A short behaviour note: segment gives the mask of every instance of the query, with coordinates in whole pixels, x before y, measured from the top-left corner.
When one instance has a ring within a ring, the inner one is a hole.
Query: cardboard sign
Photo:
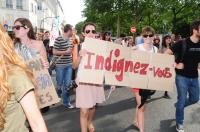
[[[59,19],[54,19],[56,18],[52,19],[52,25],[50,33],[50,44],[48,45],[53,46],[55,41],[55,40],[59,35]]]
[[[103,66],[102,68],[101,62],[103,58],[103,56],[106,52],[106,45],[107,45],[105,41],[103,41],[100,43],[99,44],[99,40],[93,39],[88,39],[86,44],[84,43],[83,42],[82,48],[85,49],[91,49],[86,51],[89,51],[86,56],[82,58],[82,61],[80,65],[79,64],[79,69],[85,69],[83,70],[79,70],[78,72],[78,76],[82,76],[79,79],[80,82],[94,83],[95,81],[95,84],[102,84],[103,82],[104,70],[102,70]],[[96,56],[96,54],[102,55],[100,56]]]
[[[80,82],[98,84],[102,84],[105,77],[105,84],[111,85],[122,86],[127,86],[133,88],[151,89],[155,90],[168,91],[172,91],[174,87],[174,74],[175,74],[173,65],[174,63],[174,57],[170,55],[151,53],[139,51],[134,51],[128,47],[123,47],[119,45],[113,43],[100,40],[86,38],[82,48],[86,50],[87,54],[82,58],[81,64],[79,68],[79,73],[78,75]]]
[[[48,70],[43,68],[41,61],[40,57],[32,59],[31,60],[27,62],[27,64],[33,71],[34,76],[36,81],[37,87],[35,88],[36,98],[40,108],[46,107],[59,102],[59,99],[55,90],[55,88],[52,81],[51,76],[49,74]]]
[[[159,54],[151,54],[150,63],[149,67],[151,67],[148,72],[148,78],[149,80],[148,85],[148,89],[153,89],[157,90],[158,89],[162,91],[171,91],[173,87],[174,89],[175,79],[175,72],[173,67],[174,63],[174,57],[170,56],[171,55]]]

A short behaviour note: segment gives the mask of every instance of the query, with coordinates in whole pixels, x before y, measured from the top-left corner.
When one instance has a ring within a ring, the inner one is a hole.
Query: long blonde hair
[[[34,85],[35,85],[35,83],[32,71],[30,70],[15,51],[14,47],[13,42],[7,33],[3,28],[1,24],[0,25],[0,129],[2,129],[4,128],[5,120],[5,108],[9,99],[10,99],[11,94],[10,93],[11,91],[8,84],[8,76],[13,72],[9,72],[12,70],[12,66],[16,66],[24,70],[28,76],[31,80]]]

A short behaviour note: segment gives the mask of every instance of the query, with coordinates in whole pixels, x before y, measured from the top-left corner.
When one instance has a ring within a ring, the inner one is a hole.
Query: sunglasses
[[[24,29],[28,29],[24,26],[16,25],[18,26],[13,26],[12,29],[15,30],[13,29],[20,30],[21,27],[26,28]]]
[[[96,34],[96,31],[94,30],[86,30],[85,32],[86,34],[93,33],[91,34]]]
[[[100,38],[100,36],[95,36],[95,38]]]
[[[145,35],[147,34],[143,35],[144,38],[151,37],[155,36],[153,34]]]

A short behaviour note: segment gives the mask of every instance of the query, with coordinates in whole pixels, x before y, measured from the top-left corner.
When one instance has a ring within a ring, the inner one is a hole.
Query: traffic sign
[[[135,33],[136,31],[136,27],[131,27],[131,31],[130,29],[131,33]]]

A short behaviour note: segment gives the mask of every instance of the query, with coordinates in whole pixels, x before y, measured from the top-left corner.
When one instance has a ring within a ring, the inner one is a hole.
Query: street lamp
[[[51,18],[59,18],[59,16],[54,16],[56,17],[46,17],[41,20],[40,25],[40,31],[42,31],[41,27],[43,22],[44,22],[44,20]]]

